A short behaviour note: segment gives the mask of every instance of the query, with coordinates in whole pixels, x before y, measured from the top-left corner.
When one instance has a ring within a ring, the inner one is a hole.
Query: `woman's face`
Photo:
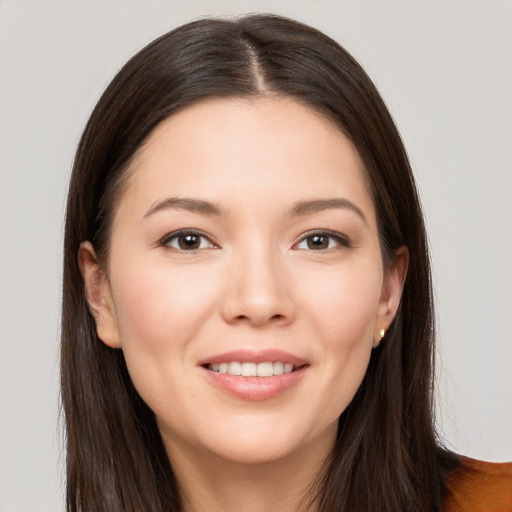
[[[307,449],[327,454],[335,440],[338,418],[353,398],[362,380],[380,330],[388,327],[397,309],[407,255],[396,258],[394,268],[384,273],[375,213],[359,156],[342,132],[318,114],[289,98],[256,100],[214,99],[191,106],[160,124],[137,156],[114,216],[107,273],[102,275],[89,244],[81,246],[80,261],[100,337],[108,346],[121,348],[136,389],[154,412],[170,457],[176,451],[218,456],[231,461],[250,463],[276,460]]]

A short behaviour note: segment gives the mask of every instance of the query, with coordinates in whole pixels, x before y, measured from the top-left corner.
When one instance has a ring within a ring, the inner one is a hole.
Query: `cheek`
[[[311,312],[311,317],[324,338],[330,341],[331,348],[343,351],[344,347],[349,348],[354,344],[359,344],[366,341],[371,343],[373,339],[374,324],[376,319],[381,293],[382,277],[378,266],[369,265],[358,268],[342,268],[335,272],[327,272],[323,275],[317,274],[315,279],[305,280],[301,295],[307,303],[307,309]]]
[[[123,344],[138,343],[152,346],[157,350],[161,344],[167,345],[170,340],[182,339],[188,332],[191,336],[200,317],[208,312],[211,301],[212,287],[207,285],[200,275],[191,276],[190,272],[182,272],[178,270],[150,264],[146,265],[129,265],[119,272],[119,277],[114,286],[115,294],[114,298]],[[130,276],[129,280],[121,276]]]
[[[212,299],[212,287],[203,286],[199,275],[193,280],[189,274],[152,265],[129,265],[119,266],[118,279],[113,279],[114,302],[122,343],[122,348],[131,378],[142,397],[150,404],[155,401],[154,390],[170,390],[169,379],[179,381],[181,374],[195,364],[190,356],[194,338],[215,303]],[[124,276],[131,276],[128,280]]]
[[[366,272],[357,272],[353,268],[353,272],[341,273],[337,276],[332,275],[330,279],[323,280],[323,286],[312,287],[308,299],[310,317],[320,342],[316,350],[317,357],[322,370],[322,388],[330,391],[322,396],[322,401],[318,405],[318,417],[323,419],[325,425],[336,420],[350,403],[361,383],[366,372],[371,354],[375,325],[381,290],[381,275],[374,270]]]

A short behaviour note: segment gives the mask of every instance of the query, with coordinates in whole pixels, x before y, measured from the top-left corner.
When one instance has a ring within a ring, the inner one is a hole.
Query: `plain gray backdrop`
[[[432,249],[439,331],[438,386],[438,415],[440,430],[453,450],[487,460],[512,459],[512,36],[512,5],[510,1],[360,1],[326,0],[222,1],[218,0],[101,2],[0,0],[0,507],[0,512],[63,511],[61,433],[58,427],[58,351],[62,230],[66,189],[75,148],[92,106],[116,71],[137,50],[157,36],[182,23],[204,15],[230,15],[258,11],[273,12],[290,16],[315,26],[339,41],[360,61],[376,83],[395,118],[410,154],[424,205]]]

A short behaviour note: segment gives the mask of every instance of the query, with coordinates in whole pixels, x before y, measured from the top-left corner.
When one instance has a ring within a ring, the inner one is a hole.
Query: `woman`
[[[62,392],[67,431],[68,510],[234,510],[383,511],[462,509],[467,486],[474,490],[474,479],[486,479],[485,500],[506,508],[510,466],[479,466],[443,450],[436,436],[432,414],[433,313],[428,252],[420,206],[406,153],[390,116],[371,81],[349,54],[321,33],[291,20],[269,16],[250,16],[234,21],[202,19],[162,36],[132,58],[110,84],[92,114],[79,145],[70,186],[66,221],[62,349]]]

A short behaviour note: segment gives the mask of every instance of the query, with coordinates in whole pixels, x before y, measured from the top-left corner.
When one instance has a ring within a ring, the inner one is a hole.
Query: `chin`
[[[213,438],[208,439],[209,450],[226,461],[246,465],[253,465],[273,463],[293,459],[297,454],[303,456],[305,452],[311,451],[317,454],[330,452],[335,441],[337,430],[337,420],[322,431],[307,425],[301,425],[296,421],[284,425],[282,420],[278,426],[269,419],[260,418],[260,421],[254,421],[252,426],[244,425],[235,429],[226,429],[222,435],[217,435]]]
[[[243,465],[259,465],[272,463],[288,459],[296,452],[298,452],[298,448],[288,442],[284,442],[280,443],[276,438],[268,442],[268,440],[246,440],[235,443],[223,444],[220,443],[216,444],[214,453],[219,457],[227,462]]]

